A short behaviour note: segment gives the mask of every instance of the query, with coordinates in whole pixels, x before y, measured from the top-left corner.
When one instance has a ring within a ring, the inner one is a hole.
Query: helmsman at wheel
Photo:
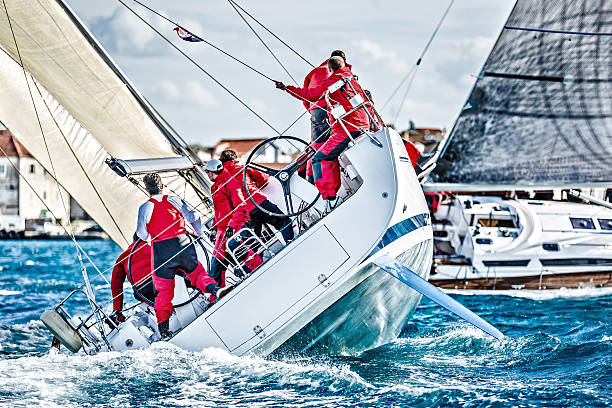
[[[154,268],[153,281],[157,294],[154,305],[160,333],[163,340],[172,336],[169,327],[169,318],[173,311],[172,301],[174,294],[175,279],[176,272],[184,272],[192,284],[202,291],[221,297],[224,292],[208,274],[198,259],[194,240],[187,232],[185,228],[185,219],[191,224],[198,237],[202,235],[202,225],[201,221],[194,211],[181,199],[175,196],[162,195],[163,186],[160,176],[155,173],[149,173],[142,179],[151,198],[139,207],[138,217],[137,236],[144,241],[151,240],[153,252],[153,264]]]

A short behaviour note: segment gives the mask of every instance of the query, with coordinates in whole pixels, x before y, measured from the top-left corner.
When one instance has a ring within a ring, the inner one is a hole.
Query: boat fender
[[[81,338],[77,332],[73,328],[56,310],[47,310],[42,314],[40,319],[59,341],[67,348],[74,353],[78,352],[82,347],[83,343]]]

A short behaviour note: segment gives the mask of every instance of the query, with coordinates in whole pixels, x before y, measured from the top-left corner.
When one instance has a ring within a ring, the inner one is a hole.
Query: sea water
[[[501,341],[494,340],[431,302],[424,299],[396,341],[356,356],[281,356],[272,360],[254,356],[236,357],[222,350],[210,348],[196,353],[185,351],[166,343],[156,343],[149,349],[123,353],[105,352],[92,356],[50,351],[50,335],[37,318],[83,281],[72,243],[61,241],[0,241],[0,407],[183,407],[187,406],[368,407],[443,406],[494,407],[603,407],[612,405],[612,293],[593,289],[575,291],[533,292],[518,291],[495,295],[477,293],[453,295],[456,299],[503,331],[508,337]],[[108,241],[89,241],[81,244],[106,278],[110,279],[112,265],[121,250]],[[86,265],[101,302],[110,300],[109,288],[91,265]],[[86,312],[88,307],[84,298],[74,304],[77,311]]]

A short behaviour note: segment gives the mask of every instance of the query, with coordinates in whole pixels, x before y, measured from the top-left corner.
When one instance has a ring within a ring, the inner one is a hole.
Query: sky
[[[313,64],[319,66],[335,48],[343,50],[363,88],[371,91],[379,110],[416,62],[438,22],[449,4],[449,0],[411,1],[345,1],[313,0],[306,2],[271,0],[236,1]],[[221,138],[276,136],[275,132],[245,108],[205,74],[174,49],[116,0],[65,0],[82,20],[136,87],[188,142],[211,146]],[[514,0],[456,0],[423,59],[402,109],[398,112],[405,89],[405,85],[380,113],[388,124],[397,116],[396,127],[405,130],[411,120],[419,127],[434,127],[450,129],[503,25],[513,5]],[[154,15],[131,0],[123,0],[274,127],[282,132],[305,111],[302,104],[284,92],[277,90],[272,82],[247,69],[204,43],[191,43],[180,40],[172,30],[173,25]],[[292,80],[253,34],[226,0],[184,1],[140,0],[145,4],[272,78],[291,84]],[[299,84],[312,68],[253,22],[249,21]],[[304,116],[286,133],[308,139],[310,126],[308,115]]]

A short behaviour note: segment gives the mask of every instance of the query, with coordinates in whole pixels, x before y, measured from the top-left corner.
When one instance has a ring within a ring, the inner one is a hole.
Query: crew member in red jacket
[[[331,122],[331,136],[320,148],[312,158],[314,181],[323,198],[328,201],[328,207],[333,208],[337,202],[337,192],[340,186],[340,172],[338,166],[332,166],[338,157],[346,148],[350,140],[349,135],[344,130],[338,121],[332,116],[331,111],[334,107],[341,105],[346,113],[353,109],[350,100],[357,92],[364,101],[366,97],[362,89],[355,79],[353,74],[342,58],[337,55],[328,59],[328,67],[331,75],[317,87],[308,89],[289,86],[285,86],[282,82],[276,81],[276,87],[287,91],[294,97],[311,101],[316,101],[325,95],[329,88],[333,85],[340,85],[343,78],[348,78],[355,92],[345,84],[330,92],[329,97],[330,101],[334,106],[327,107],[330,111],[329,118]],[[365,109],[359,109],[341,118],[343,123],[353,138],[358,136],[370,127],[370,120]]]
[[[212,159],[207,162],[205,169],[206,174],[213,183],[211,190],[215,215],[214,214],[215,246],[211,263],[211,275],[220,287],[225,285],[225,273],[227,262],[226,253],[227,245],[233,252],[241,243],[235,238],[227,241],[249,221],[249,217],[246,204],[247,199],[244,195],[241,185],[218,159]],[[261,258],[249,250],[247,255],[238,260],[241,264],[234,270],[239,277],[244,274],[248,274],[262,263]]]
[[[140,301],[148,304],[152,306],[155,298],[155,292],[152,278],[151,255],[151,246],[146,242],[142,241],[134,234],[134,242],[118,257],[112,272],[111,279],[111,291],[113,299],[113,313],[109,318],[116,324],[126,320],[122,313],[123,307],[123,285],[127,277],[133,289],[135,298]]]
[[[264,223],[274,226],[282,235],[286,244],[294,238],[294,233],[291,218],[286,216],[282,217],[269,215],[256,206],[248,196],[245,189],[243,176],[244,166],[238,164],[238,157],[236,152],[228,149],[221,152],[219,159],[223,163],[223,167],[238,181],[242,188],[242,193],[246,199],[245,203],[249,216],[251,226],[256,235],[261,236],[262,228]],[[247,168],[247,177],[246,179],[248,191],[253,199],[259,206],[272,213],[281,214],[282,212],[275,204],[268,200],[266,196],[260,191],[268,182],[268,175],[252,168]]]
[[[177,272],[184,272],[190,280],[192,285],[217,297],[222,297],[230,289],[220,288],[215,281],[207,273],[198,259],[193,240],[187,233],[185,227],[185,219],[191,224],[198,236],[202,236],[202,228],[200,219],[190,207],[179,197],[162,195],[163,186],[160,176],[155,173],[149,173],[143,179],[144,185],[151,198],[139,207],[138,217],[137,236],[144,241],[151,240],[154,268],[153,281],[157,294],[154,305],[160,333],[163,340],[169,338],[173,335],[169,328],[169,318],[173,311],[172,300],[174,296],[175,276]]]
[[[327,106],[325,98],[312,102],[303,99],[303,104],[309,111],[311,115],[311,145],[316,149],[323,145],[329,138],[331,131],[328,117]],[[322,84],[329,76],[329,72],[327,64],[329,60],[326,60],[311,71],[304,79],[303,89],[307,89],[316,88]],[[310,182],[314,182],[313,179],[312,160],[308,160],[306,172],[307,178]],[[331,57],[340,56],[346,63],[346,58],[344,52],[340,50],[336,50],[331,53]]]
[[[422,154],[413,143],[411,143],[408,139],[404,139],[402,138],[406,151],[410,159],[411,163],[416,169],[418,162],[418,161]]]

